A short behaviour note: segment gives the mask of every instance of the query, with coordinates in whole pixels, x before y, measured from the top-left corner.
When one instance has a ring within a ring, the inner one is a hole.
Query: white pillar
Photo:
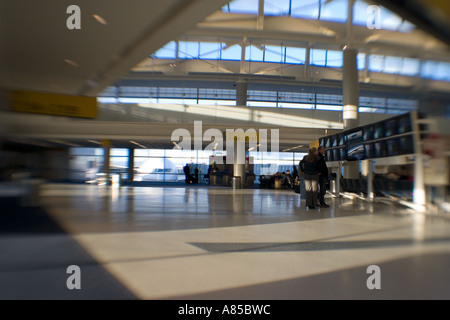
[[[421,139],[420,134],[420,128],[418,116],[418,112],[411,112],[411,117],[413,125],[414,139],[415,160],[414,163],[414,177],[413,198],[413,202],[419,208],[424,210],[426,205],[426,193],[424,171],[424,163],[422,147]]]
[[[239,139],[244,139],[244,154],[246,149],[245,137],[237,137],[237,141],[234,144],[234,152],[233,173],[233,177],[239,177],[241,182],[241,188],[244,188],[246,182],[245,161],[241,164],[239,160],[242,156],[242,155],[238,153],[243,151],[238,148],[238,144]],[[245,158],[245,153],[244,156]]]
[[[257,30],[262,30],[264,25],[264,6],[265,0],[259,0],[258,10],[257,25]]]
[[[359,126],[358,107],[359,105],[359,83],[357,65],[357,50],[355,49],[346,48],[343,52],[344,59],[343,68],[343,103],[344,107],[343,110],[344,130],[353,128]]]

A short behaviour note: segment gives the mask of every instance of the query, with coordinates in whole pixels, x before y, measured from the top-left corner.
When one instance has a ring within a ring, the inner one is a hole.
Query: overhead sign
[[[11,94],[11,107],[13,111],[21,112],[42,114],[64,116],[70,117],[93,118],[97,118],[97,98],[78,96],[24,91],[13,91]]]
[[[315,147],[316,149],[320,146],[319,144],[319,140],[317,140],[310,142],[310,148],[311,148]]]

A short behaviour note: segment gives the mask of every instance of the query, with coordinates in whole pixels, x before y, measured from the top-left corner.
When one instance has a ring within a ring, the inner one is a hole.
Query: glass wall
[[[73,181],[91,181],[96,179],[98,174],[102,171],[103,167],[104,153],[104,148],[70,148],[70,155],[69,168],[70,166],[69,178]]]
[[[159,149],[135,149],[134,168],[135,174],[134,181],[159,182],[185,182],[185,176],[183,168],[186,164],[189,166],[191,174],[195,174],[195,169],[198,168],[199,172],[199,182],[204,182],[204,176],[208,173],[209,161],[209,156],[213,154],[213,151],[195,150],[190,151],[174,149],[169,150]]]
[[[129,150],[127,149],[112,148],[110,154],[110,173],[113,174],[120,174],[122,179],[127,179],[128,177],[128,162],[129,156],[128,158]]]
[[[196,150],[188,151],[176,149],[134,149],[134,181],[143,182],[185,183],[185,175],[183,169],[186,164],[189,166],[190,172],[193,176],[196,168],[198,168],[199,178],[199,183],[205,183],[205,176],[208,172],[210,156],[215,155],[215,156],[226,155],[226,152],[219,152],[200,150]],[[71,157],[70,168],[71,172],[70,179],[74,181],[85,182],[94,182],[103,172],[104,149],[100,148],[72,148],[70,151]],[[259,183],[258,176],[263,175],[272,175],[278,172],[293,171],[305,154],[301,153],[285,152],[271,153],[273,152],[249,152],[249,156],[253,158],[254,163],[253,172],[257,177],[254,183]],[[110,154],[110,170],[111,174],[120,174],[122,181],[128,180],[129,149],[112,148]]]
[[[392,56],[374,55],[369,55],[369,71],[385,73],[396,74],[406,76],[415,76],[419,75],[420,71],[420,61],[419,59],[399,57]],[[437,69],[432,68],[436,71]]]
[[[160,87],[146,88],[142,90],[138,87],[123,87],[115,90],[109,88],[102,93],[98,100],[103,103],[140,103],[144,102],[148,103],[150,100],[143,97],[149,92],[153,92],[153,96],[150,102],[155,103],[188,104],[232,106],[236,106],[236,90],[224,89],[196,88],[177,88]],[[342,95],[332,95],[328,94],[287,91],[253,90],[247,90],[247,107],[254,107],[290,108],[303,109],[311,109],[335,111],[342,111],[343,103]],[[386,98],[360,96],[360,112],[379,112],[395,114],[417,110],[419,106],[419,101],[414,99],[390,99],[388,94]],[[126,92],[128,98],[124,98],[120,96],[109,96],[118,92]]]
[[[169,59],[173,60],[177,58],[185,60],[189,59],[212,60],[230,60],[241,61],[241,49],[240,45],[236,44],[228,46],[227,44],[219,42],[208,42],[178,41],[178,47],[176,41],[171,41],[162,48],[155,52],[151,57],[155,59]],[[276,63],[301,64],[305,64],[306,48],[284,46],[283,44],[277,45],[260,45],[255,43],[246,46],[245,55],[245,61]]]
[[[282,173],[289,170],[292,174],[294,170],[294,166],[298,168],[299,161],[307,154],[303,153],[281,152],[277,153],[265,152],[250,152],[249,156],[254,158],[254,172],[257,177],[261,175],[272,175],[278,172]],[[259,183],[257,178],[254,183]]]

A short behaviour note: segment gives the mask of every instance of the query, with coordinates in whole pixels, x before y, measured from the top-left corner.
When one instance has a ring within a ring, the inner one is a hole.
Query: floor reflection
[[[381,204],[372,204],[361,200],[339,199],[327,198],[331,208],[309,210],[305,207],[305,203],[301,196],[290,190],[272,190],[248,189],[234,190],[230,188],[198,187],[194,188],[186,187],[124,187],[116,188],[105,186],[95,186],[85,185],[67,186],[48,185],[43,192],[45,205],[54,213],[56,217],[60,216],[63,220],[68,218],[76,222],[77,229],[83,231],[126,230],[147,231],[229,226],[296,221],[333,218],[365,214],[374,214],[391,210],[388,206]]]

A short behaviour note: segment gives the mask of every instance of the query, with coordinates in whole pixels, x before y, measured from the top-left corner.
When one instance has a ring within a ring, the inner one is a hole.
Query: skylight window
[[[199,54],[199,42],[181,41],[179,43],[179,58],[182,59],[193,59],[198,58]]]
[[[286,50],[286,63],[293,63],[304,64],[305,62],[306,52],[306,48],[287,47]]]
[[[317,0],[292,0],[291,5],[291,10],[290,14],[291,16],[296,18],[311,19],[318,19],[319,15],[319,1]]]
[[[176,59],[176,43],[173,41],[172,41],[168,43],[163,47],[157,51],[152,55],[152,57],[162,59]]]
[[[291,0],[266,0],[264,4],[264,14],[267,15],[280,16],[284,16],[289,15],[291,6]]]
[[[262,49],[251,45],[252,46],[247,46],[245,52],[245,60],[250,61],[263,61],[264,57],[264,52]]]
[[[222,12],[226,13],[241,14],[250,14],[254,15],[258,14],[259,4],[259,0],[234,0],[229,3],[223,7],[222,8]]]
[[[320,66],[325,66],[326,62],[326,50],[316,49],[311,49],[311,65]]]
[[[267,45],[266,47],[265,45],[265,62],[282,63],[284,62],[284,58],[285,48],[281,46],[271,46]]]
[[[199,45],[199,58],[203,59],[216,60],[220,59],[221,44],[219,43],[205,42],[201,42]]]
[[[330,2],[324,1],[323,0],[320,8],[319,17],[320,20],[336,22],[342,23],[346,22],[348,14],[348,0],[334,0]]]
[[[333,67],[342,68],[343,66],[343,55],[342,51],[327,50],[327,55],[326,66],[329,67]]]
[[[222,60],[241,60],[241,47],[238,45],[234,45],[229,47],[225,46],[223,47],[222,52]]]

